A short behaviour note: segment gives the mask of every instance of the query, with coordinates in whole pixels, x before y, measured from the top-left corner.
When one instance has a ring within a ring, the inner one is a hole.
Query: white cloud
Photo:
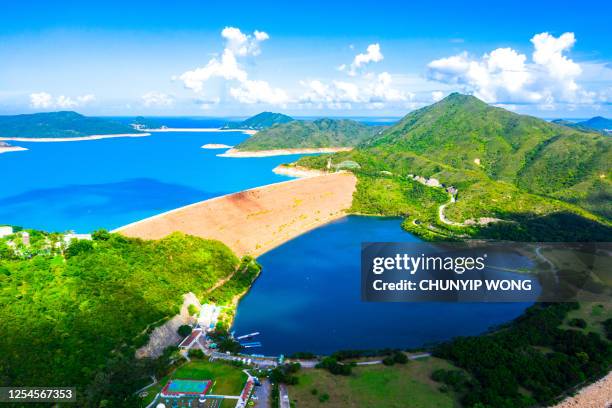
[[[374,76],[372,79],[364,78],[358,82],[332,81],[327,84],[319,80],[301,81],[301,85],[307,89],[300,98],[300,103],[322,107],[324,105],[335,110],[340,107],[345,108],[354,104],[364,104],[368,107],[376,108],[380,108],[389,102],[400,102],[410,100],[414,95],[406,93],[392,87],[392,77],[387,71]]]
[[[232,53],[238,56],[245,56],[250,55],[255,56],[260,54],[261,52],[259,45],[262,42],[270,38],[267,33],[255,30],[252,36],[242,33],[240,29],[233,27],[227,27],[222,30],[221,35],[226,41],[226,49],[232,50]]]
[[[490,103],[501,102],[536,103],[547,109],[554,108],[556,102],[573,103],[591,103],[594,95],[586,91],[577,84],[576,79],[583,73],[580,65],[564,55],[575,43],[574,33],[566,33],[557,38],[548,33],[540,33],[531,38],[534,49],[530,63],[527,56],[511,48],[498,48],[478,58],[471,57],[467,52],[433,61],[428,64],[428,78],[439,82],[461,85],[465,91],[472,92],[478,97]]]
[[[145,107],[168,107],[173,105],[174,99],[170,96],[164,93],[152,91],[145,93],[142,97],[142,101]]]
[[[444,92],[440,91],[433,91],[431,94],[432,101],[435,102],[440,101],[444,96]]]
[[[53,100],[52,96],[48,93],[44,92],[40,92],[38,93],[34,93],[30,94],[30,103],[32,107],[37,108],[50,108],[53,104]]]
[[[337,68],[342,71],[348,69],[348,75],[355,76],[359,70],[359,69],[368,64],[374,62],[378,62],[382,61],[384,57],[380,50],[380,45],[377,43],[368,45],[365,53],[360,53],[355,56],[350,66],[343,64]]]
[[[206,65],[186,72],[176,78],[182,81],[187,88],[199,93],[204,92],[204,84],[212,78],[217,78],[237,82],[236,86],[232,86],[229,91],[230,96],[242,103],[252,104],[257,103],[277,104],[282,105],[288,101],[288,97],[285,91],[279,88],[274,88],[266,81],[249,79],[247,71],[241,67],[238,61],[238,57],[255,56],[261,54],[260,43],[270,38],[266,32],[255,30],[252,35],[244,34],[240,29],[233,27],[227,27],[222,30],[221,35],[226,41],[225,48],[220,59],[216,58],[210,59]]]
[[[268,82],[259,80],[246,80],[238,87],[232,87],[230,90],[230,94],[237,100],[242,103],[250,104],[261,103],[276,105],[283,105],[288,101],[288,97],[284,90],[271,87]]]
[[[30,104],[32,108],[46,109],[50,108],[69,109],[85,105],[95,100],[95,96],[92,94],[88,94],[72,98],[64,95],[60,95],[54,98],[53,95],[46,92],[30,93]]]

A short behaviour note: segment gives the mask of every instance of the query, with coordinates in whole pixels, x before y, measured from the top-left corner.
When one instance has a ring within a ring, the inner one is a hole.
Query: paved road
[[[288,393],[287,386],[283,384],[279,384],[280,400],[280,408],[290,408],[290,401]]]
[[[254,395],[258,398],[257,399],[255,407],[258,408],[271,408],[270,405],[271,385],[268,379],[262,379],[261,386],[256,386],[254,391]]]

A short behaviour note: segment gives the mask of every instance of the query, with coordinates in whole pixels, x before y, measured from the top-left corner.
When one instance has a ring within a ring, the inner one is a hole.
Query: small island
[[[243,121],[239,122],[231,122],[226,124],[222,129],[243,129],[260,130],[269,128],[273,126],[291,122],[295,120],[291,117],[280,113],[268,112],[262,112],[254,116],[250,117]]]

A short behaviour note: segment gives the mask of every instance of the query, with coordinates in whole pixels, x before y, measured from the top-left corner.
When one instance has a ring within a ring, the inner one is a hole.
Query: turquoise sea
[[[182,132],[166,132],[138,138],[118,138],[87,141],[42,143],[36,142],[10,142],[15,145],[26,147],[28,151],[0,154],[0,173],[3,177],[0,189],[0,223],[53,231],[73,230],[84,233],[100,228],[112,229],[177,207],[214,197],[288,179],[272,173],[271,169],[279,164],[297,160],[294,156],[246,159],[232,159],[215,157],[224,150],[207,150],[200,147],[207,143],[237,144],[248,136],[240,132],[206,133]],[[192,121],[175,119],[169,126],[194,127],[219,127],[223,121]]]
[[[0,171],[3,177],[0,189],[0,223],[50,231],[67,231],[88,232],[100,228],[110,229],[184,205],[221,195],[288,179],[270,171],[279,164],[295,161],[297,156],[243,159],[215,157],[223,150],[205,150],[200,147],[207,143],[236,144],[248,136],[239,132],[209,133],[177,132],[173,133],[153,133],[150,137],[109,139],[75,142],[39,143],[13,142],[29,151],[0,154]],[[386,303],[364,303],[360,301],[359,249],[362,241],[414,241],[418,239],[401,230],[398,220],[363,217],[348,217],[300,236],[260,257],[264,271],[239,306],[234,328],[238,335],[259,331],[263,347],[249,352],[274,354],[301,351],[325,353],[337,350],[392,347],[414,347],[460,335],[477,334],[519,316],[528,305],[524,303],[488,304]],[[224,120],[201,120],[175,118],[163,120],[169,127],[219,127]]]

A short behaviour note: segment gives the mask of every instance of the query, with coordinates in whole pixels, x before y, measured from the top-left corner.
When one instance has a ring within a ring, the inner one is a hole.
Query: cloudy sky
[[[470,93],[486,101],[515,111],[548,118],[569,117],[612,116],[612,25],[609,21],[612,6],[597,2],[541,1],[495,7],[491,2],[411,2],[383,1],[269,2],[211,1],[81,2],[24,0],[3,6],[0,18],[0,114],[71,109],[93,115],[166,115],[245,116],[268,109],[300,116],[398,116],[438,100],[453,91]]]

